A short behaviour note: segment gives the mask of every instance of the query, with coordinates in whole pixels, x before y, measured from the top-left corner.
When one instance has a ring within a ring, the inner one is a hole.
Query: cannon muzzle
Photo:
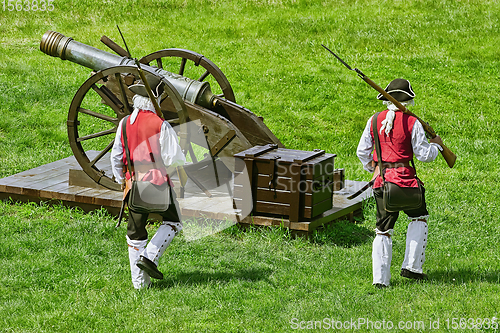
[[[115,55],[76,41],[57,32],[51,31],[47,31],[43,36],[40,45],[40,50],[46,54],[73,62],[96,71],[98,71],[115,66],[135,66],[135,61],[132,59]],[[208,82],[202,82],[181,76],[162,69],[145,65],[141,65],[144,67],[168,80],[179,93],[183,99],[206,108],[212,109],[216,100],[215,96],[212,92]],[[151,86],[155,86],[158,82],[158,78],[149,76],[147,79]]]

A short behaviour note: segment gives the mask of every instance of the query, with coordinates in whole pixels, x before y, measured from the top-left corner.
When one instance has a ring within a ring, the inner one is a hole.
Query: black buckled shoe
[[[422,273],[416,273],[404,268],[401,271],[400,275],[403,277],[405,277],[411,279],[419,280],[423,280],[427,279],[427,275]]]
[[[145,271],[151,277],[157,279],[163,279],[164,277],[162,273],[157,269],[157,267],[154,262],[153,262],[147,258],[141,255],[139,259],[136,264],[139,268]]]

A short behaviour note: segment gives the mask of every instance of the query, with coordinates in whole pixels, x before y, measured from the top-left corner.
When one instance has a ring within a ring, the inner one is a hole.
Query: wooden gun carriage
[[[230,157],[222,160],[231,173],[234,167],[231,162],[234,154],[253,146],[272,143],[284,147],[263,122],[262,118],[257,116],[247,109],[235,103],[235,97],[231,86],[226,77],[216,65],[204,56],[191,51],[180,49],[164,49],[145,56],[139,60],[151,86],[155,86],[160,82],[165,83],[160,105],[165,119],[172,125],[179,129],[180,144],[185,153],[197,167],[211,163],[218,157]],[[134,95],[128,88],[139,81],[138,69],[128,53],[104,35],[101,40],[119,55],[115,55],[78,42],[57,32],[48,31],[43,35],[39,49],[46,54],[76,63],[93,70],[91,77],[76,92],[69,109],[67,124],[69,140],[74,155],[85,173],[98,184],[110,189],[119,190],[119,186],[112,178],[109,172],[100,168],[98,162],[111,150],[117,126],[121,119],[132,112],[131,100]],[[202,74],[195,79],[186,76],[188,66],[202,68]],[[90,149],[99,151],[98,155],[91,158],[87,153]],[[178,61],[178,68],[167,68],[167,64],[174,63],[173,59]],[[213,85],[219,91],[218,95],[212,92]],[[199,128],[188,128],[188,123]],[[203,133],[204,135],[195,135],[191,133]]]
[[[164,118],[176,129],[180,144],[189,162],[185,167],[186,173],[196,182],[196,177],[190,176],[212,164],[216,170],[216,187],[222,182],[234,180],[234,187],[230,192],[236,208],[237,202],[257,215],[289,218],[290,222],[317,220],[316,226],[359,209],[360,202],[355,203],[356,207],[347,211],[345,202],[340,208],[332,207],[332,193],[345,188],[344,169],[334,169],[335,154],[329,154],[322,150],[309,152],[287,149],[264,123],[262,118],[236,103],[234,92],[227,78],[213,62],[198,53],[182,49],[164,49],[145,56],[139,60],[147,81],[153,86],[163,82],[164,88],[160,104]],[[140,81],[137,65],[127,52],[104,35],[100,40],[118,54],[113,54],[78,42],[55,31],[48,31],[43,35],[39,49],[49,55],[76,63],[92,70],[91,76],[83,83],[74,96],[69,109],[67,121],[68,137],[75,158],[83,171],[94,183],[111,190],[121,190],[114,180],[110,168],[102,167],[112,147],[117,127],[121,119],[132,112],[132,98],[135,94],[128,88]],[[248,175],[242,183],[241,176],[245,168]]]

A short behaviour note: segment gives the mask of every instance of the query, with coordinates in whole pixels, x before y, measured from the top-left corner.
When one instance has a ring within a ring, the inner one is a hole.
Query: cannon
[[[211,61],[202,55],[192,51],[172,48],[154,52],[139,59],[143,72],[152,87],[163,81],[165,89],[161,97],[160,107],[164,117],[173,127],[177,128],[181,146],[191,164],[199,168],[214,162],[217,158],[223,158],[223,164],[232,172],[235,166],[231,164],[233,155],[256,145],[274,144],[280,147],[284,147],[277,137],[267,128],[262,119],[244,107],[236,104],[234,93],[228,80],[221,70]],[[76,41],[57,32],[48,31],[43,35],[39,49],[46,54],[76,63],[92,70],[91,75],[75,93],[69,109],[67,121],[68,137],[74,156],[85,173],[98,184],[113,190],[121,190],[112,177],[112,173],[101,166],[100,162],[112,148],[115,133],[120,120],[132,112],[131,99],[134,94],[128,88],[140,80],[137,66],[129,53],[104,35],[100,40],[119,55],[110,53]],[[87,154],[89,150],[98,151],[96,155]]]

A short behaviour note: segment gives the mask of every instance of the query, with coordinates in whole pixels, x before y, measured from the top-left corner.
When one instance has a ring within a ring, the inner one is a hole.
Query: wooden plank
[[[197,217],[197,216],[209,218],[216,219],[220,209],[224,206],[224,211],[226,206],[232,206],[232,204],[225,201],[231,200],[229,198],[219,197],[214,197],[210,198],[206,197],[193,197],[179,200],[179,204],[181,208],[181,215],[192,216]],[[215,207],[219,207],[218,209]]]
[[[16,194],[21,195],[22,189],[21,187],[8,185],[4,185],[2,193],[3,192],[11,194]]]
[[[255,194],[257,198],[257,201],[265,201],[278,203],[283,204],[290,205],[291,195],[290,191],[281,191],[263,188],[257,188]]]
[[[53,186],[44,189],[44,191],[41,191],[40,196],[44,193],[49,193],[52,195],[51,198],[59,200],[67,201],[72,202],[79,202],[76,200],[76,196],[92,189],[75,186],[69,186],[68,183],[60,183]]]
[[[36,170],[39,172],[25,172],[11,176],[4,180],[2,184],[9,185],[19,187],[36,188],[34,185],[39,181],[41,181],[55,177],[61,175],[65,173],[65,171],[57,168],[50,168],[46,170]]]
[[[48,187],[61,182],[66,182],[67,184],[68,177],[67,173],[63,173],[59,175],[52,178],[43,179],[43,180],[33,183],[33,188],[35,188],[39,190],[40,191],[47,187]]]
[[[288,204],[283,204],[272,202],[257,201],[254,207],[254,211],[258,212],[259,213],[264,213],[289,216],[290,214],[290,205]]]
[[[315,150],[313,151],[308,151],[308,152],[303,154],[300,158],[294,159],[294,163],[297,163],[302,164],[307,162],[320,156],[326,153],[325,152],[324,150]]]
[[[109,189],[107,190],[103,190],[94,197],[94,204],[99,206],[112,207],[121,207],[122,198],[123,196],[122,192],[110,190]]]
[[[73,196],[70,200],[66,197],[62,197],[62,193],[63,191],[67,191],[68,188],[68,184],[65,180],[64,182],[56,183],[50,186],[46,187],[41,190],[40,191],[39,196],[42,198],[52,198],[60,200],[66,200],[71,201],[71,200],[75,198]],[[75,188],[76,190],[76,187],[72,187]]]
[[[225,199],[220,201],[216,204],[214,205],[209,209],[215,213],[215,219],[222,220],[226,218],[230,220],[235,221],[236,216],[235,215],[236,213],[234,208],[233,207],[232,199],[229,196],[222,199]]]
[[[205,216],[209,218],[215,218],[214,214],[209,210],[213,206],[217,199],[216,197],[209,198],[207,197],[192,197],[190,198],[186,198],[178,200],[181,207],[181,214],[187,216]],[[215,200],[209,200],[213,198]]]
[[[262,226],[279,226],[281,225],[287,228],[291,227],[290,226],[290,222],[288,220],[284,219],[262,216],[247,216],[246,218],[242,219],[240,223],[243,224],[250,224]]]
[[[85,190],[80,192],[76,193],[75,197],[75,201],[88,204],[97,204],[98,199],[97,199],[100,195],[109,193],[112,191],[108,189],[104,190],[91,188],[85,188]]]
[[[244,154],[242,154],[243,157],[248,158],[256,159],[258,157],[265,154],[278,148],[278,146],[277,145],[269,144],[270,145],[262,146],[255,146],[250,149],[246,150]],[[239,154],[234,154],[237,155]]]
[[[289,227],[290,229],[300,231],[309,231],[310,222],[290,222]]]
[[[362,203],[357,203],[353,205],[348,207],[335,207],[327,211],[317,218],[311,221],[309,226],[311,230],[313,230],[320,226],[328,223],[342,218],[349,215],[350,213],[358,210],[362,208]]]
[[[65,159],[50,163],[44,166],[40,166],[14,175],[1,179],[0,180],[0,192],[22,194],[23,188],[30,189],[40,189],[46,186],[50,179],[56,177],[58,178],[66,173],[65,169],[71,162]],[[74,161],[73,165],[77,161],[72,158]]]
[[[46,172],[53,169],[57,169],[64,168],[64,166],[68,164],[64,161],[64,160],[61,160],[33,168],[4,178],[0,179],[0,184],[4,184],[8,183],[12,180],[14,179],[18,179],[20,177],[27,177],[34,176],[41,173]]]
[[[275,190],[267,188],[257,188],[256,193],[257,201],[265,201],[278,203],[290,205],[292,193],[288,191]],[[326,190],[321,192],[317,192],[313,194],[309,193],[301,193],[303,201],[303,204],[307,207],[311,207],[317,204],[326,200],[331,200],[332,194],[331,190]],[[243,191],[246,190],[242,187],[235,187],[234,194],[235,198],[243,198]],[[326,189],[331,189],[331,186]]]

